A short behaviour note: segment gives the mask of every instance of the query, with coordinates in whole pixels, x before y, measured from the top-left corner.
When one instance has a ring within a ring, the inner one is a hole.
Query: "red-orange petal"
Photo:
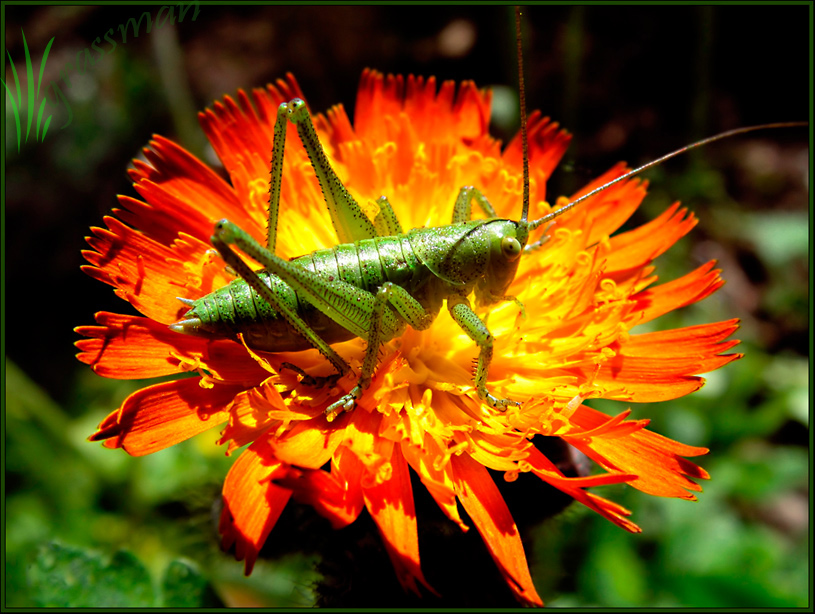
[[[403,452],[410,466],[419,476],[422,483],[445,515],[465,532],[469,530],[469,526],[464,523],[460,516],[450,467],[448,463],[441,469],[437,469],[435,460],[441,455],[441,448],[429,433],[425,433],[422,446],[407,445],[403,447]]]
[[[558,123],[551,121],[549,117],[542,117],[540,111],[535,110],[530,115],[527,121],[528,150],[530,173],[543,187],[566,151],[572,136],[565,130],[560,129]],[[518,169],[522,169],[523,149],[520,131],[509,143],[502,154],[504,162]],[[542,191],[538,193],[538,199],[543,199],[545,195]]]
[[[631,326],[647,322],[669,312],[702,300],[720,288],[724,283],[720,276],[721,270],[713,269],[716,261],[711,261],[678,279],[642,291],[631,297],[636,303],[636,308],[630,313],[634,314],[628,323]]]
[[[617,351],[617,355],[602,364],[595,379],[598,384],[603,383],[612,388],[622,386],[622,391],[609,394],[604,397],[637,402],[657,402],[681,397],[700,388],[705,380],[694,375],[712,371],[742,356],[738,354],[719,354],[735,346],[739,341],[725,339],[738,328],[738,320],[730,320],[722,322],[630,336],[625,344],[611,346]]]
[[[533,606],[542,606],[543,602],[538,595],[532,582],[519,532],[501,495],[486,468],[467,455],[451,456],[459,499],[476,526],[504,578],[517,599],[523,604]]]
[[[374,484],[364,485],[362,489],[365,505],[378,528],[400,583],[404,589],[420,595],[417,581],[435,594],[434,590],[426,581],[421,570],[420,563],[416,515],[408,466],[402,454],[399,446],[382,439],[376,439],[374,452],[388,459],[392,470],[390,478]],[[388,446],[393,452],[387,454]]]
[[[302,470],[290,468],[284,478],[275,478],[275,483],[292,490],[294,499],[301,503],[310,505],[320,514],[329,520],[334,529],[343,528],[355,520],[362,510],[364,503],[361,485],[364,466],[348,448],[340,448],[334,457],[330,473],[320,470]]]
[[[133,379],[158,377],[182,371],[179,361],[171,356],[171,352],[174,347],[173,343],[179,335],[166,326],[148,318],[104,312],[97,312],[95,319],[99,326],[85,326],[74,328],[75,332],[89,338],[77,341],[75,345],[79,348],[80,352],[76,357],[82,362],[90,365],[94,372],[101,376],[122,379]]]
[[[625,517],[632,515],[630,511],[614,502],[584,490],[582,488],[592,485],[596,486],[621,482],[627,482],[636,476],[629,474],[606,474],[606,476],[593,476],[584,482],[577,482],[573,479],[567,478],[557,469],[555,465],[538,450],[533,448],[526,460],[534,474],[548,483],[569,495],[586,506],[629,532],[638,533],[642,531],[640,527]]]
[[[610,239],[610,251],[606,258],[606,272],[616,281],[630,274],[636,274],[641,268],[666,251],[699,222],[692,213],[688,215],[686,209],[680,209],[679,203],[675,203],[655,219],[632,230],[616,235]]]
[[[259,552],[288,501],[292,492],[271,482],[277,476],[284,476],[288,466],[258,451],[267,443],[261,439],[244,451],[230,469],[223,487],[223,498],[224,504],[219,525],[224,550],[228,550],[234,543],[236,560],[245,560],[245,574],[250,575]]]
[[[118,199],[125,209],[116,213],[124,222],[138,228],[148,236],[165,245],[171,245],[180,230],[208,244],[215,220],[229,218],[241,225],[247,221],[244,203],[240,202],[232,188],[207,165],[180,146],[166,138],[156,135],[143,152],[149,163],[134,161],[134,169],[128,172],[137,190],[149,203],[126,197]]]
[[[229,96],[215,103],[212,108],[198,114],[199,122],[220,159],[231,176],[243,171],[254,177],[269,177],[269,156],[273,139],[273,129],[277,116],[278,105],[296,98],[306,99],[292,74],[288,73],[284,79],[280,79],[262,89],[258,87],[252,91],[251,101],[243,90],[239,90],[237,103]],[[302,148],[295,127],[291,124],[287,129],[286,148]]]
[[[348,414],[343,414],[329,424],[324,415],[310,420],[301,420],[288,432],[283,436],[268,439],[273,455],[279,460],[305,468],[318,469],[329,461],[344,437],[344,426],[349,418]]]
[[[174,297],[185,296],[186,273],[180,265],[173,263],[173,249],[157,242],[146,235],[123,224],[115,218],[107,216],[103,219],[110,230],[92,228],[93,236],[86,238],[93,250],[83,250],[83,255],[90,264],[80,268],[92,277],[117,288],[116,294],[129,302],[145,315],[166,325],[177,320],[180,313],[184,312],[183,305]]]
[[[669,439],[642,428],[623,437],[608,438],[600,436],[587,440],[578,435],[574,437],[564,434],[563,438],[602,466],[612,470],[634,474],[638,477],[627,482],[632,486],[649,494],[695,500],[695,496],[686,490],[701,491],[701,487],[690,479],[709,479],[709,474],[702,468],[682,457],[703,455],[709,451],[705,448],[689,446]],[[588,430],[596,428],[610,419],[606,414],[588,407],[581,405],[570,418],[571,423]]]
[[[100,376],[121,379],[144,379],[163,376],[188,370],[179,358],[188,358],[191,362],[200,361],[217,374],[219,379],[248,387],[262,381],[268,374],[251,358],[240,344],[229,340],[215,340],[173,332],[165,325],[148,318],[104,312],[99,312],[94,316],[99,326],[76,327],[75,332],[90,338],[77,341],[76,345],[80,350],[78,359],[87,364]]]
[[[739,328],[738,318],[724,321],[635,335],[631,335],[627,343],[620,347],[623,356],[638,357],[655,356],[659,358],[670,358],[682,361],[704,361],[713,356],[717,356],[737,345],[739,340],[725,340]],[[692,371],[697,374],[706,371]],[[692,368],[685,365],[684,369]]]
[[[556,226],[583,231],[585,238],[585,245],[591,245],[611,235],[625,223],[639,206],[646,194],[646,184],[635,179],[630,179],[616,184],[593,196],[558,219]],[[570,200],[573,201],[623,174],[626,170],[625,164],[619,163],[602,175],[571,196]]]
[[[228,419],[227,406],[242,387],[231,385],[216,385],[210,389],[200,388],[201,377],[193,377],[157,384],[137,391],[129,396],[120,408],[103,420],[98,429],[88,440],[93,441],[105,440],[104,445],[109,448],[122,448],[133,456],[146,455],[169,447],[219,425]]]
[[[417,132],[416,137],[423,141],[449,141],[477,139],[487,134],[490,114],[491,94],[488,90],[479,90],[472,81],[461,82],[457,94],[454,81],[444,81],[437,93],[435,77],[424,78],[420,76],[384,75],[366,68],[362,75],[357,95],[354,120],[355,133],[360,137],[383,143],[388,141],[387,124],[391,118],[398,118],[403,111],[410,115],[411,124]]]

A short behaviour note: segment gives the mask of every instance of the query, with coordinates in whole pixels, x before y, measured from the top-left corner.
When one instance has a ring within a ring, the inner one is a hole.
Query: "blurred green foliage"
[[[115,193],[130,193],[124,167],[154,133],[169,134],[213,163],[200,135],[172,121],[177,100],[166,98],[168,78],[190,90],[200,109],[234,88],[258,86],[293,69],[316,110],[341,101],[352,108],[357,78],[363,66],[515,86],[509,14],[500,8],[361,7],[347,8],[247,7],[233,9],[205,6],[197,23],[178,27],[178,39],[158,46],[146,35],[120,48],[76,81],[71,92],[75,120],[62,131],[63,118],[55,117],[45,142],[17,153],[7,143],[6,178],[7,246],[6,317],[5,418],[6,606],[142,607],[305,606],[313,604],[319,548],[296,548],[298,534],[271,533],[270,542],[292,541],[258,562],[251,577],[218,546],[217,523],[220,487],[232,461],[215,444],[215,430],[152,456],[136,459],[85,441],[101,419],[147,382],[104,380],[73,359],[74,326],[90,323],[94,310],[129,310],[110,289],[79,274],[83,236],[111,210]],[[633,418],[652,418],[651,430],[712,451],[696,460],[713,475],[696,502],[657,499],[622,486],[596,490],[632,510],[644,533],[632,536],[576,505],[530,532],[527,549],[538,591],[550,607],[805,607],[809,605],[809,425],[808,186],[795,183],[810,168],[804,138],[778,133],[725,143],[649,173],[650,195],[632,224],[651,220],[676,198],[691,206],[701,224],[656,262],[661,280],[673,279],[715,257],[729,284],[702,304],[659,319],[659,329],[740,317],[743,359],[709,375],[707,385],[695,395],[655,406],[633,406]],[[808,105],[795,84],[808,82],[807,53],[791,50],[807,20],[776,10],[668,7],[536,7],[526,18],[529,104],[541,107],[577,136],[556,184],[576,187],[620,159],[643,162],[703,134],[735,125],[806,118]],[[21,26],[33,51],[56,34],[49,64],[53,71],[110,26],[130,17],[135,7],[5,7],[8,53],[19,58]],[[444,50],[451,23],[475,33],[473,48],[460,56]],[[160,77],[157,67],[179,52],[186,61],[183,73]],[[57,296],[67,298],[32,325],[30,304],[52,306]],[[763,65],[787,68],[755,75],[750,53],[760,53]],[[616,403],[594,403],[610,413],[625,409]],[[698,114],[699,101],[708,101],[707,113]],[[671,65],[677,47],[685,55]],[[782,82],[780,73],[800,76]]]
[[[211,582],[217,581],[217,592],[235,592],[245,605],[298,606],[314,602],[308,579],[314,576],[312,560],[305,556],[257,566],[250,582],[241,578],[242,564],[225,561],[217,545],[217,501],[221,482],[232,463],[215,444],[215,432],[139,460],[87,443],[86,438],[108,411],[122,396],[148,383],[102,380],[88,371],[81,375],[78,382],[87,411],[72,419],[10,361],[6,361],[7,475],[7,551],[6,604],[10,607],[154,607],[213,607],[222,602]]]

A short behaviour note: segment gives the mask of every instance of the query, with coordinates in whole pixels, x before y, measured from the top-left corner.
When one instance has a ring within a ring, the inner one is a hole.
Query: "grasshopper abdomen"
[[[401,286],[409,285],[416,277],[421,265],[413,254],[406,236],[400,235],[391,237],[379,237],[361,240],[354,243],[337,245],[336,247],[316,251],[298,258],[292,261],[332,281],[341,280],[369,293],[374,293],[386,280]]]
[[[256,350],[275,352],[301,351],[312,346],[289,324],[287,320],[242,279],[235,279],[227,285],[193,302],[192,308],[186,313],[184,319],[170,326],[173,330],[187,334],[216,338],[236,338],[240,333],[248,346]],[[310,327],[332,343],[342,342],[354,337],[352,333],[338,326],[329,318],[306,302],[298,298],[295,291],[277,276],[265,271],[258,271],[257,275],[281,301],[299,313],[308,322]]]
[[[276,352],[299,351],[311,348],[311,344],[289,324],[287,320],[265,300],[241,277],[193,302],[184,319],[170,326],[178,332],[203,336],[236,338],[241,333],[248,346],[257,350]],[[407,234],[393,237],[377,237],[320,250],[292,259],[292,263],[320,276],[328,283],[342,282],[369,294],[374,294],[386,281],[415,291],[427,280],[428,271],[413,253]],[[358,336],[337,323],[299,295],[291,286],[272,273],[262,270],[256,273],[278,300],[295,312],[328,343],[338,343]]]

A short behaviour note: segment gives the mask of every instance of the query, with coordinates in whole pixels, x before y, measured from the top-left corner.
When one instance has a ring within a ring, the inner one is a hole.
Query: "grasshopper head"
[[[483,228],[486,233],[489,244],[487,261],[483,276],[479,280],[475,289],[476,301],[478,305],[489,305],[505,299],[508,289],[515,277],[518,265],[528,237],[528,232],[524,221],[518,222],[502,219],[496,219],[484,224]]]

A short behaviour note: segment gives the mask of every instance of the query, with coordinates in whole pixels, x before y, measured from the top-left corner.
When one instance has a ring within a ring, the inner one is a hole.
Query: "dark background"
[[[261,86],[291,70],[314,111],[342,102],[352,118],[356,87],[364,66],[385,72],[421,74],[497,87],[495,101],[506,100],[494,131],[506,140],[517,128],[517,110],[510,94],[517,89],[512,7],[416,6],[258,6],[230,7],[202,6],[195,22],[190,9],[184,23],[127,40],[73,82],[68,94],[74,114],[71,125],[60,130],[65,118],[56,111],[44,143],[30,141],[17,153],[14,124],[6,114],[5,217],[5,355],[59,408],[68,424],[91,424],[116,406],[123,399],[122,388],[101,394],[74,356],[75,326],[90,324],[96,310],[128,311],[110,288],[81,274],[83,238],[115,204],[115,194],[134,194],[124,171],[153,133],[169,136],[214,163],[195,121],[195,112],[237,89]],[[810,6],[762,6],[532,6],[524,14],[527,103],[557,120],[575,136],[548,194],[569,193],[620,160],[638,165],[704,136],[739,126],[810,119]],[[719,259],[728,283],[704,311],[682,316],[676,324],[742,317],[742,347],[751,357],[727,367],[726,381],[706,396],[694,420],[710,422],[678,433],[702,433],[686,443],[715,447],[744,464],[744,440],[800,457],[809,439],[800,372],[809,354],[807,228],[808,218],[808,127],[740,136],[671,161],[646,175],[653,189],[636,222],[649,220],[678,198],[702,219],[698,227],[660,265],[669,280],[713,257]],[[13,83],[8,58],[24,73],[23,29],[36,71],[45,46],[54,37],[43,80],[47,85],[63,66],[105,32],[148,9],[154,18],[160,4],[111,7],[5,6],[6,83]],[[602,601],[609,590],[562,583],[557,573],[535,581],[545,601],[563,593],[566,604],[626,605],[637,599]],[[723,496],[740,501],[737,515],[795,542],[801,522],[777,526],[766,520],[767,491],[744,503],[737,491]],[[28,464],[13,464],[7,493],[20,493],[35,488]],[[786,505],[800,505],[807,484],[793,480],[781,495]],[[674,594],[675,605],[739,605],[739,590],[721,604]],[[634,417],[665,414],[671,410],[646,408]],[[786,605],[799,605],[791,590],[781,593]],[[774,388],[775,372],[794,376]],[[654,605],[656,597],[645,591],[641,604]],[[576,568],[593,558],[587,554],[570,563]],[[716,422],[729,414],[731,427]],[[642,505],[643,495],[627,505]],[[761,424],[755,432],[742,425]]]

